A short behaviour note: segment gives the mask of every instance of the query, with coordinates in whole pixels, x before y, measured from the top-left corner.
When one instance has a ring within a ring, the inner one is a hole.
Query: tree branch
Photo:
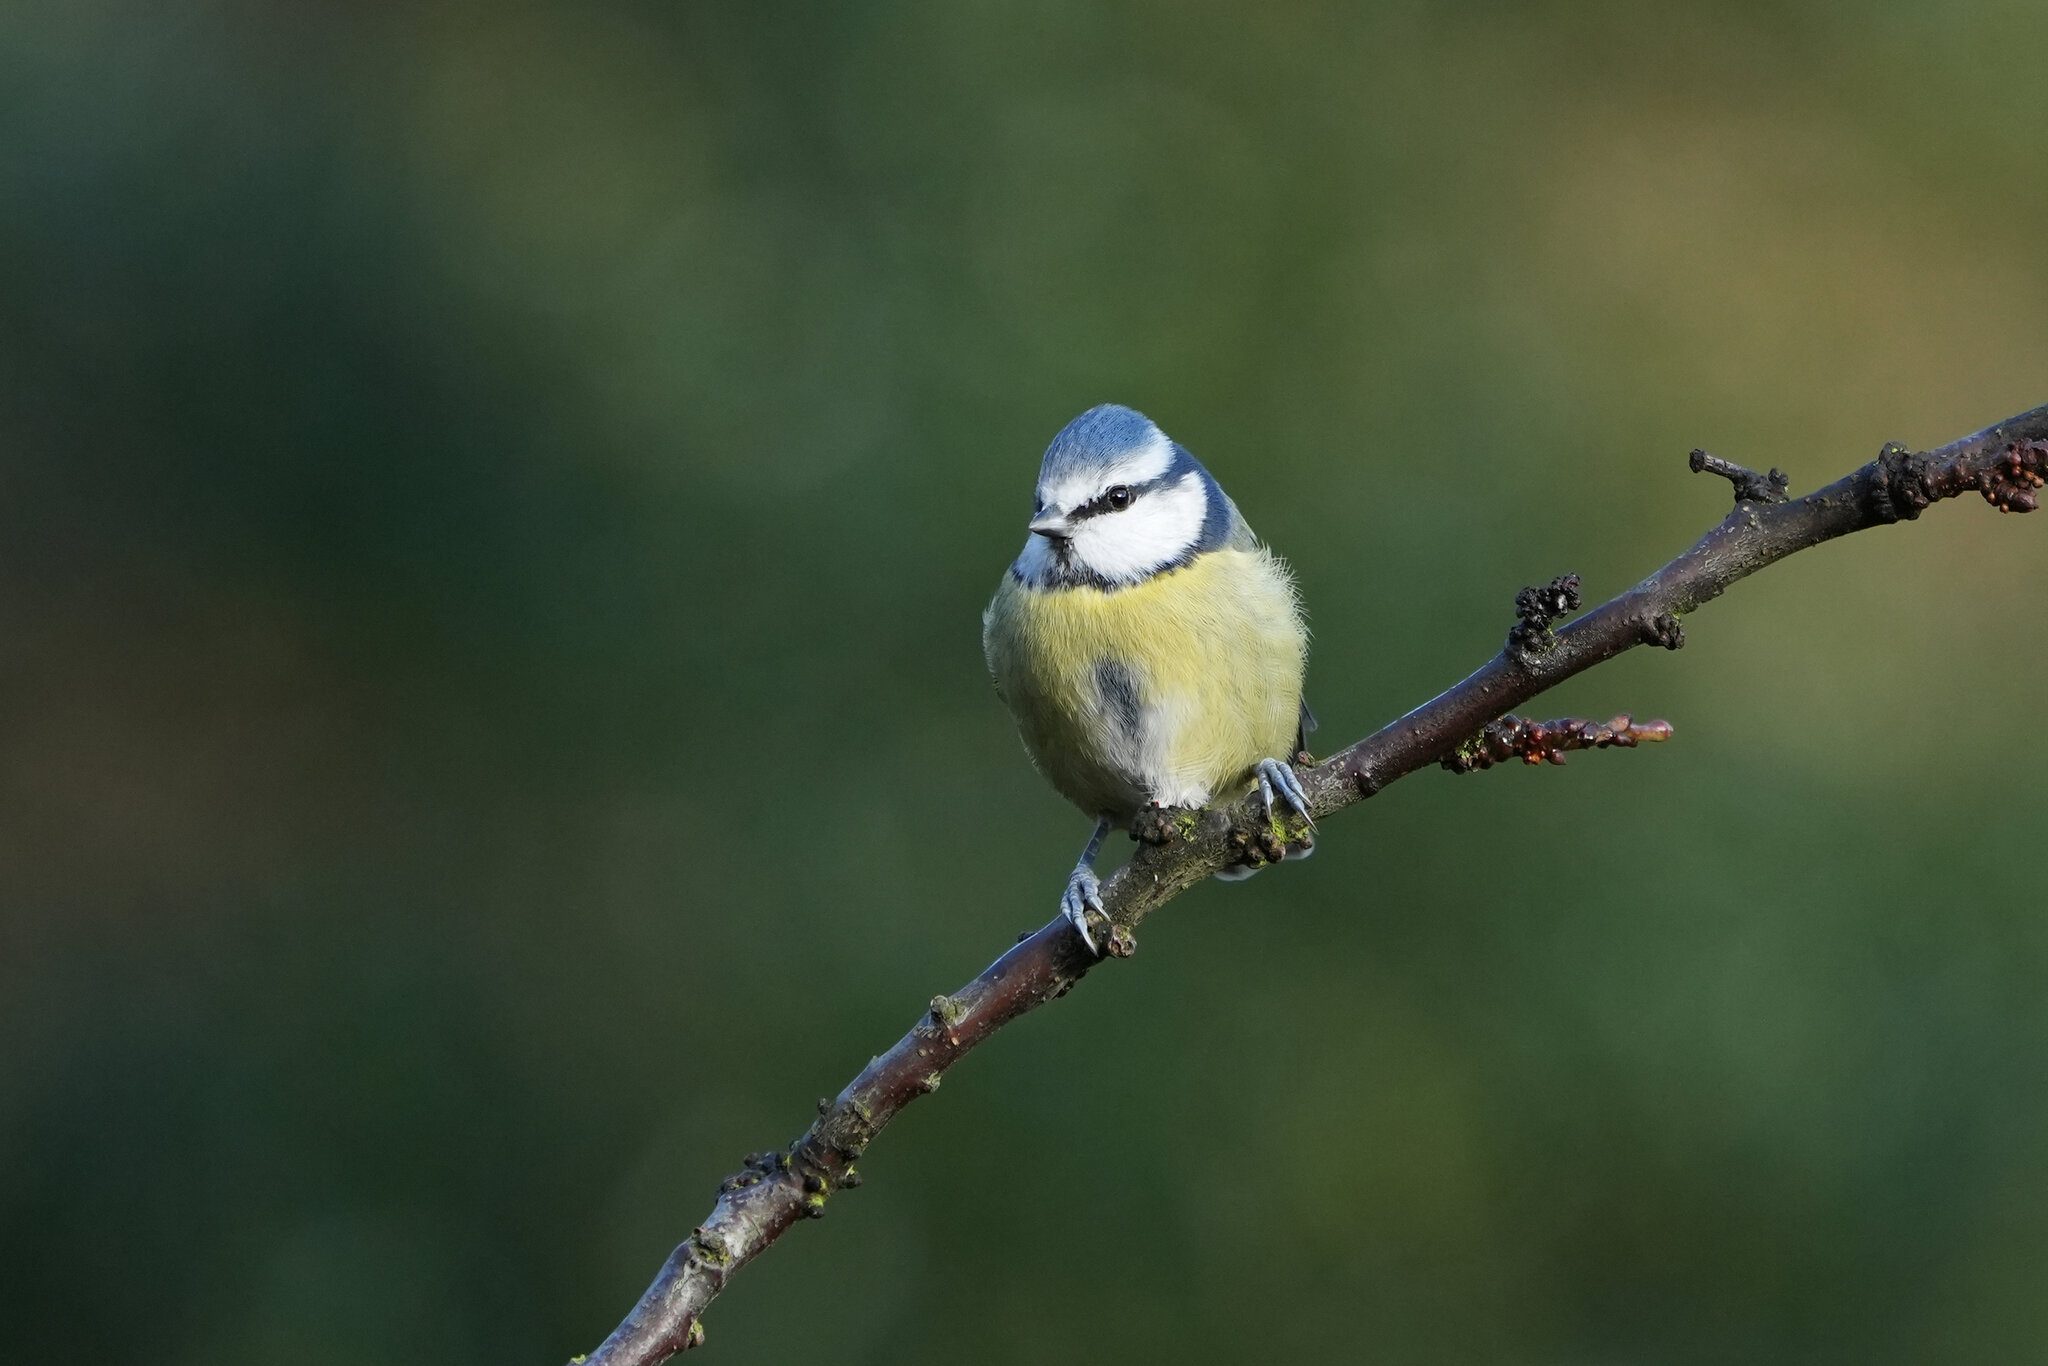
[[[1578,606],[1578,579],[1569,575],[1520,595],[1516,626],[1502,652],[1455,686],[1304,774],[1313,814],[1324,819],[1433,762],[1463,771],[1509,757],[1561,762],[1563,750],[1665,738],[1664,724],[1498,721],[1512,709],[1575,675],[1641,644],[1677,649],[1685,642],[1679,620],[1751,574],[1793,553],[1856,531],[1913,519],[1932,503],[1974,490],[2002,512],[2031,512],[2048,474],[2048,407],[2042,407],[1926,453],[1888,443],[1873,462],[1803,498],[1787,500],[1785,475],[1763,476],[1696,451],[1691,466],[1732,480],[1736,507],[1692,547],[1638,584],[1560,630],[1553,624]],[[1020,940],[956,995],[937,997],[911,1031],[868,1065],[785,1151],[757,1155],[722,1185],[712,1215],[672,1254],[632,1312],[587,1361],[593,1366],[652,1366],[703,1341],[702,1312],[737,1271],[803,1218],[822,1216],[833,1193],[858,1184],[857,1161],[869,1143],[911,1101],[936,1089],[945,1070],[997,1029],[1072,988],[1096,963],[1062,917]],[[1110,955],[1135,952],[1135,929],[1150,913],[1227,865],[1264,862],[1310,837],[1303,822],[1270,823],[1249,799],[1224,810],[1162,812],[1137,832],[1141,848],[1104,886]]]

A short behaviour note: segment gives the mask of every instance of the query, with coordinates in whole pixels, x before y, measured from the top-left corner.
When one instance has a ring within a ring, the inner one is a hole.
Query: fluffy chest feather
[[[1178,569],[1121,589],[1027,587],[1007,575],[985,618],[984,649],[999,692],[1016,717],[1025,746],[1055,788],[1089,813],[1126,818],[1149,800],[1172,805],[1201,804],[1249,785],[1253,764],[1291,752],[1298,718],[1307,643],[1290,579],[1278,560],[1257,546],[1215,550]]]

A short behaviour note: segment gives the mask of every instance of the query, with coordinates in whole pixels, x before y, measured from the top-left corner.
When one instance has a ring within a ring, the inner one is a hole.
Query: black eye
[[[1113,510],[1122,510],[1128,507],[1133,500],[1132,491],[1128,486],[1118,485],[1110,487],[1103,496],[1108,507]]]

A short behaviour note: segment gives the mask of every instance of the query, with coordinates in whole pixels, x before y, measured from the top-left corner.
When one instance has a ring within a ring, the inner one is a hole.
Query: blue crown
[[[1160,437],[1159,428],[1145,415],[1123,405],[1103,404],[1089,409],[1072,420],[1057,434],[1045,452],[1041,477],[1052,478],[1099,466]]]

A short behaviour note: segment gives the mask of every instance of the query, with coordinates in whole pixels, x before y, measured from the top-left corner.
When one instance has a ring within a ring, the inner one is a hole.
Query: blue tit
[[[1258,790],[1270,815],[1275,797],[1306,818],[1307,797],[1287,758],[1300,749],[1313,720],[1302,701],[1308,635],[1286,565],[1259,543],[1230,498],[1200,463],[1143,414],[1118,405],[1100,405],[1078,416],[1057,435],[1043,456],[1028,537],[984,615],[983,650],[998,693],[1015,717],[1026,750],[1053,787],[1097,822],[1062,896],[1061,909],[1093,951],[1087,911],[1104,911],[1094,862],[1111,825],[1127,825],[1146,806],[1199,807]]]

